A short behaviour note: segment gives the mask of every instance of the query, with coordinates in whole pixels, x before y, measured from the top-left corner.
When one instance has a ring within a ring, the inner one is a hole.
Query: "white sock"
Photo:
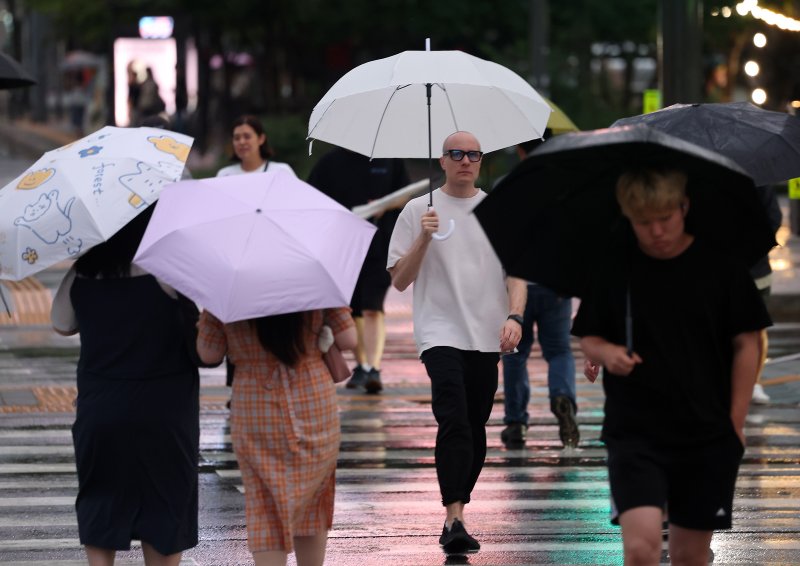
[[[369,372],[372,368],[372,366],[368,364],[361,364],[361,366],[365,372]]]

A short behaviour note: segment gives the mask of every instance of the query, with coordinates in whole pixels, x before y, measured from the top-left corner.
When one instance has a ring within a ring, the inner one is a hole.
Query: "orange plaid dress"
[[[236,366],[231,405],[231,434],[244,485],[249,548],[251,552],[274,550],[293,551],[293,537],[313,535],[332,526],[335,485],[335,471],[340,441],[340,428],[335,387],[317,345],[317,336],[324,320],[335,334],[353,325],[349,307],[314,311],[304,337],[306,354],[295,367],[289,368],[261,346],[254,328],[246,320],[225,325],[208,312],[200,314],[198,342],[221,355],[226,353]]]

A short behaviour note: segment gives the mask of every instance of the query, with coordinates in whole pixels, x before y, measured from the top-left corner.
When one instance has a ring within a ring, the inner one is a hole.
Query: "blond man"
[[[617,265],[608,265],[581,304],[571,332],[580,338],[584,355],[604,366],[605,416],[601,438],[607,445],[613,523],[621,525],[626,565],[659,564],[661,557],[663,511],[669,509],[669,552],[673,564],[706,564],[713,530],[730,528],[734,486],[744,448],[744,422],[756,378],[759,353],[759,331],[772,324],[746,267],[712,249],[685,230],[685,219],[691,204],[686,192],[686,174],[670,169],[640,169],[624,173],[617,182],[617,200],[635,235],[635,242]],[[632,332],[626,332],[626,316],[630,316]]]

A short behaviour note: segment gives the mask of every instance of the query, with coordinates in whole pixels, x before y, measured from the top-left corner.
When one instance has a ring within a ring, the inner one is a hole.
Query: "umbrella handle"
[[[442,241],[448,239],[452,234],[455,228],[455,221],[451,218],[449,221],[449,225],[448,230],[444,233],[436,233],[432,234],[432,238],[438,241]]]

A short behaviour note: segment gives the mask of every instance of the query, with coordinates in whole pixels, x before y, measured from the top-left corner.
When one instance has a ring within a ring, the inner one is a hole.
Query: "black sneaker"
[[[350,377],[345,386],[346,388],[351,389],[355,389],[364,386],[368,378],[368,374],[361,365],[357,365],[353,372],[352,376]]]
[[[465,554],[478,552],[480,545],[477,540],[468,534],[463,525],[458,519],[455,519],[449,530],[445,524],[439,543],[446,554]]]
[[[578,426],[575,415],[575,408],[571,400],[565,396],[556,396],[551,403],[551,410],[558,420],[559,430],[559,436],[564,447],[577,447],[580,439],[580,435]]]
[[[383,388],[380,375],[380,371],[372,367],[367,374],[365,386],[366,392],[371,394],[375,394],[381,391]]]
[[[513,446],[524,445],[526,439],[527,425],[523,423],[511,423],[505,427],[501,433],[501,441],[508,446]]]

